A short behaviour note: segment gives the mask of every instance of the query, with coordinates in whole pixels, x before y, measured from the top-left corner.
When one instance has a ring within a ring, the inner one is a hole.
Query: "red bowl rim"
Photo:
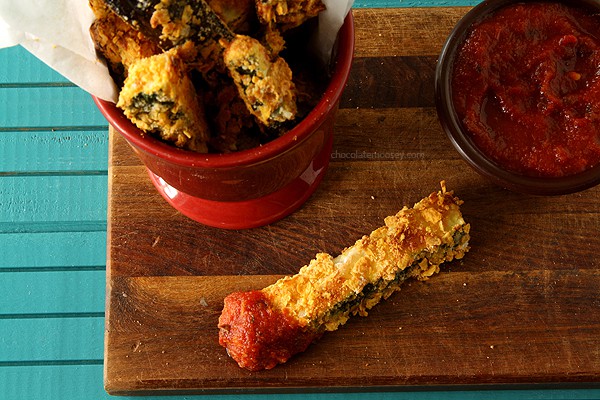
[[[144,152],[176,164],[191,167],[216,168],[228,168],[259,163],[275,157],[300,143],[314,132],[337,104],[348,78],[354,54],[354,26],[352,12],[349,12],[338,35],[338,53],[330,81],[323,95],[317,104],[302,121],[283,135],[263,145],[250,149],[232,153],[220,154],[203,154],[181,149],[161,141],[148,135],[143,135],[141,131],[127,119],[120,109],[112,102],[103,100],[92,95],[94,101],[101,112],[112,126],[125,137],[128,142]]]

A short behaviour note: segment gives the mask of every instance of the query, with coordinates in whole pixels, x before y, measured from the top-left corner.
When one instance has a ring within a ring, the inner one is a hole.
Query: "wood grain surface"
[[[467,8],[355,9],[356,60],[338,112],[331,165],[320,188],[296,214],[269,226],[245,231],[228,231],[202,226],[173,210],[154,189],[143,166],[121,137],[111,132],[110,145],[105,388],[112,394],[166,393],[250,390],[332,390],[487,385],[572,384],[583,386],[600,383],[600,270],[600,188],[560,197],[533,197],[506,191],[478,176],[459,157],[439,125],[433,102],[433,76],[437,54],[452,27]],[[429,281],[407,283],[400,292],[375,308],[367,318],[354,318],[336,332],[329,333],[303,353],[275,369],[254,374],[239,368],[218,344],[217,322],[225,295],[233,291],[262,288],[283,275],[295,273],[321,250],[335,255],[363,235],[382,224],[383,218],[437,190],[441,179],[464,200],[463,214],[472,227],[472,251],[461,261],[448,264],[441,273]]]

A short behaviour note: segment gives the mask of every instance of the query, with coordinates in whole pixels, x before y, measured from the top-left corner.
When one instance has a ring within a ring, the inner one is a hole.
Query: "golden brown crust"
[[[195,18],[194,11],[191,5],[186,2],[182,2],[178,0],[161,0],[154,8],[154,12],[151,17],[150,22],[151,27],[155,29],[160,27],[161,33],[160,39],[164,41],[168,41],[174,45],[180,44],[189,39],[192,34],[193,24],[200,23]],[[177,5],[182,8],[181,14],[175,19],[170,10],[173,5]]]
[[[89,0],[89,4],[90,8],[93,12],[96,17],[97,18],[101,18],[105,16],[109,12],[110,8],[106,5],[105,0]]]
[[[280,56],[271,61],[272,56],[259,41],[249,36],[237,35],[233,41],[227,45],[224,55],[224,61],[234,81],[238,87],[240,95],[246,104],[250,112],[265,126],[271,126],[277,123],[282,123],[294,119],[297,113],[295,87],[292,81],[292,72],[287,63]]]
[[[340,304],[362,292],[367,285],[375,285],[381,282],[393,282],[400,272],[412,266],[419,265],[411,273],[419,279],[425,279],[439,271],[439,263],[456,258],[462,258],[467,249],[469,226],[464,221],[459,209],[459,200],[453,197],[452,193],[443,190],[422,200],[410,209],[406,207],[396,214],[385,219],[385,226],[378,228],[369,235],[362,238],[335,258],[328,254],[321,253],[294,276],[284,278],[262,290],[275,307],[285,310],[299,320],[304,325],[314,325],[318,330],[320,325],[326,325],[327,330],[336,329],[347,317],[332,316],[331,311]],[[455,243],[457,232],[461,234],[461,243]]]
[[[270,53],[273,57],[276,56],[283,51],[286,45],[285,40],[282,35],[281,31],[268,27],[263,35],[262,42],[265,47]]]
[[[134,124],[144,131],[158,133],[162,139],[173,143],[177,146],[200,152],[207,152],[206,144],[209,138],[209,130],[204,118],[203,108],[197,96],[196,91],[187,72],[187,68],[175,49],[167,52],[140,60],[130,66],[128,76],[120,93],[117,105]]]
[[[326,8],[321,0],[256,0],[256,8],[259,19],[265,24],[272,25],[276,25],[285,30],[299,26],[307,20],[316,16]]]

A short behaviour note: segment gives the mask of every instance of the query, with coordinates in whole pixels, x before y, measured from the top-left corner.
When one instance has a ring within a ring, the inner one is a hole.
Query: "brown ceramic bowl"
[[[249,228],[267,224],[282,218],[299,208],[317,188],[328,166],[332,145],[334,120],[340,97],[347,81],[353,57],[354,41],[353,15],[349,14],[339,33],[330,80],[321,99],[311,112],[290,131],[268,143],[252,149],[226,154],[200,154],[180,149],[140,132],[114,104],[95,98],[96,104],[115,130],[121,134],[136,152],[147,168],[152,181],[160,193],[173,207],[194,220],[212,226],[233,229]]]
[[[449,36],[439,56],[435,77],[435,88],[436,106],[441,124],[456,149],[468,164],[481,174],[504,188],[523,193],[539,195],[554,195],[565,194],[584,190],[600,183],[600,164],[577,174],[558,178],[535,177],[523,175],[509,171],[494,162],[479,149],[465,129],[454,108],[451,83],[453,72],[454,62],[460,47],[473,24],[488,16],[501,8],[514,3],[523,3],[528,2],[521,0],[486,0],[473,8],[459,21]],[[563,0],[566,5],[583,7],[600,12],[600,1],[594,0]]]

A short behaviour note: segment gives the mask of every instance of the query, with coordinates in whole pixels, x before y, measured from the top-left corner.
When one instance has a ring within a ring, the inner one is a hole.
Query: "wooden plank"
[[[118,197],[119,206],[111,208],[112,218],[128,222],[111,225],[112,276],[186,275],[193,274],[224,275],[251,274],[284,274],[293,272],[306,263],[319,251],[337,253],[365,233],[380,225],[384,216],[391,214],[406,204],[412,204],[425,194],[418,191],[435,189],[441,176],[465,201],[463,209],[474,230],[473,240],[481,258],[470,253],[469,258],[477,257],[471,265],[478,271],[480,262],[486,264],[490,257],[495,260],[494,269],[511,270],[517,266],[526,270],[539,268],[550,262],[557,268],[569,268],[579,265],[582,258],[590,260],[577,268],[598,268],[600,262],[593,256],[600,243],[597,230],[584,228],[600,226],[600,211],[596,202],[600,187],[579,194],[547,198],[514,194],[492,186],[469,169],[459,160],[425,160],[360,161],[334,160],[321,187],[313,197],[299,212],[268,228],[243,233],[243,240],[231,240],[237,234],[213,228],[201,226],[170,209],[161,197],[156,195],[143,166],[117,167],[112,175],[112,190],[124,194]],[[538,242],[538,253],[533,258],[523,246],[533,234]],[[487,240],[485,234],[477,236],[477,231],[492,232],[497,224],[505,227]],[[560,238],[566,235],[570,241],[568,249],[560,245]],[[347,154],[348,150],[336,147],[333,154]],[[275,253],[279,262],[268,262]],[[268,243],[272,253],[266,252],[264,243]],[[192,245],[200,239],[204,246]],[[125,146],[118,137],[115,141]],[[183,236],[180,232],[192,232]],[[149,219],[157,223],[148,224]]]
[[[352,68],[350,85],[346,88],[340,107],[345,108],[367,108],[372,109],[410,107],[433,107],[433,80],[436,58],[431,56],[420,56],[418,57],[397,57],[363,58],[355,59]],[[386,80],[379,79],[381,75],[386,75]]]
[[[93,232],[49,232],[27,233],[3,233],[0,242],[0,252],[3,256],[0,260],[0,271],[16,270],[20,271],[27,270],[34,270],[92,268],[101,268],[105,266],[106,258],[106,230]]]
[[[328,334],[301,356],[272,370],[255,374],[239,369],[217,344],[215,328],[224,296],[232,291],[260,288],[274,281],[277,276],[219,277],[142,277],[113,279],[111,289],[114,294],[111,312],[119,317],[112,318],[108,327],[111,350],[106,355],[109,390],[127,388],[132,391],[155,390],[158,381],[163,388],[262,388],[303,387],[309,382],[315,387],[414,385],[443,385],[491,383],[531,383],[595,381],[600,360],[597,350],[600,313],[590,315],[584,311],[597,307],[597,299],[588,295],[596,290],[600,272],[564,270],[555,271],[507,272],[487,271],[478,273],[462,272],[459,265],[453,265],[450,272],[446,272],[428,282],[411,283],[385,303],[380,305],[366,318],[356,318],[338,331]],[[581,353],[578,348],[597,349]]]
[[[451,146],[437,121],[432,91],[436,46],[421,42],[440,43],[464,9],[434,8],[425,10],[356,10],[357,57],[338,115],[331,164],[321,187],[298,212],[270,226],[244,231],[226,231],[199,225],[170,208],[154,189],[143,166],[122,138],[111,132],[110,150],[108,287],[105,385],[112,394],[171,392],[326,388],[332,390],[382,387],[389,388],[444,385],[597,383],[600,379],[600,321],[599,304],[600,267],[596,251],[600,245],[600,187],[569,196],[537,197],[512,193],[495,186],[472,171]],[[449,264],[440,275],[426,282],[413,282],[370,313],[369,318],[355,318],[338,331],[326,335],[305,353],[270,371],[252,373],[239,369],[218,344],[216,325],[224,296],[232,291],[264,287],[284,274],[293,274],[320,250],[335,254],[381,224],[384,217],[438,189],[441,178],[466,202],[462,207],[465,218],[472,226],[472,250],[462,261]],[[383,44],[403,43],[390,53]],[[365,34],[371,29],[391,37]]]
[[[101,269],[95,270],[78,270],[66,268],[66,270],[56,270],[24,272],[5,272],[0,275],[0,293],[4,294],[0,299],[0,318],[13,319],[48,316],[59,317],[63,316],[68,318],[76,315],[98,317],[104,317],[104,311],[105,291],[99,283],[104,281],[105,271]]]
[[[383,57],[437,55],[440,51],[445,40],[452,28],[470,7],[421,8],[417,7],[402,9],[393,8],[387,9],[362,9],[355,12],[360,21],[356,25],[356,42],[362,44],[356,48],[355,56],[359,58],[364,57]],[[451,5],[447,0],[444,5]]]
[[[0,133],[0,174],[23,174],[61,172],[97,173],[107,170],[107,162],[108,140],[107,128],[101,128],[100,130],[84,129],[78,131],[50,129],[38,131],[6,131]]]
[[[0,332],[2,332],[2,339],[0,343],[0,353],[2,357],[0,368],[28,364],[59,364],[63,362],[73,363],[78,360],[80,364],[93,360],[102,360],[102,354],[103,342],[100,334],[90,336],[90,332],[101,333],[104,323],[104,317],[90,317],[84,316],[71,318],[61,317],[53,318],[49,316],[45,318],[0,319]],[[84,336],[89,340],[79,340]]]
[[[18,128],[22,129],[37,128],[96,126],[107,126],[107,122],[99,111],[94,106],[93,101],[90,95],[78,87],[13,87],[0,87],[0,114],[3,118],[2,130]],[[24,124],[26,114],[27,125]],[[72,107],[75,103],[78,107]]]
[[[107,175],[35,175],[29,176],[4,176],[0,190],[0,233],[16,233],[26,231],[43,232],[52,232],[73,230],[71,226],[73,222],[81,222],[81,231],[104,230],[106,222],[106,198],[98,198],[98,193],[107,190]],[[75,205],[68,201],[71,197],[76,197],[80,200]]]
[[[72,363],[72,364],[46,365],[48,364],[17,366],[0,368],[0,391],[0,398],[5,399],[33,400],[46,399],[59,399],[82,400],[88,399],[103,400],[110,399],[102,387],[101,377],[103,366],[99,364]]]

